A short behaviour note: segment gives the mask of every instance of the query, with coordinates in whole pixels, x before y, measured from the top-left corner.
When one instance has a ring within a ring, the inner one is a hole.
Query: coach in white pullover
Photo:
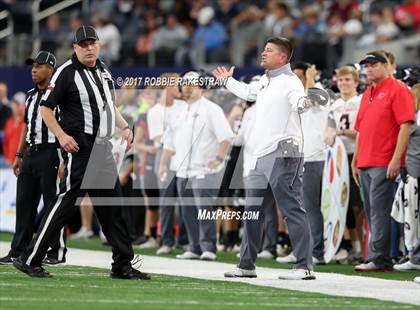
[[[303,155],[301,150],[302,146],[302,133],[299,113],[309,106],[303,86],[299,79],[291,70],[289,62],[293,50],[290,42],[284,38],[270,38],[267,42],[262,53],[261,65],[267,72],[260,80],[258,84],[247,85],[232,78],[234,67],[228,71],[223,67],[216,68],[212,73],[219,79],[228,78],[226,87],[237,96],[248,101],[256,101],[256,117],[254,129],[250,139],[257,142],[254,154],[254,163],[251,168],[250,175],[244,180],[247,196],[245,211],[258,211],[262,208],[251,197],[264,197],[268,182],[277,204],[285,218],[289,231],[290,238],[297,261],[292,272],[278,277],[282,279],[315,279],[312,269],[312,240],[307,215],[302,205],[302,177]],[[244,220],[244,233],[248,246],[241,246],[240,263],[234,271],[225,273],[225,277],[256,277],[255,263],[261,240],[262,226],[262,220]]]

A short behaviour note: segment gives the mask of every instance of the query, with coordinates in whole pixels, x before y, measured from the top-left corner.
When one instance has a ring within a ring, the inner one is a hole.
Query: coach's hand
[[[400,172],[401,164],[401,160],[392,158],[387,168],[387,172],[386,177],[389,179],[393,179],[397,177]]]
[[[358,187],[360,187],[360,181],[359,183],[360,177],[360,171],[357,167],[357,162],[355,157],[354,156],[351,164],[352,174],[352,175],[355,182]]]
[[[62,134],[64,135],[58,138],[58,139],[61,146],[66,152],[74,153],[79,151],[79,147],[77,143],[74,139],[74,138],[66,134]]]
[[[22,163],[22,158],[18,157],[15,157],[15,159],[12,165],[12,168],[14,173],[16,177],[18,177],[21,171]]]
[[[233,76],[233,72],[235,68],[233,65],[229,70],[229,71],[224,67],[218,67],[212,71],[212,74],[218,79],[226,79]]]

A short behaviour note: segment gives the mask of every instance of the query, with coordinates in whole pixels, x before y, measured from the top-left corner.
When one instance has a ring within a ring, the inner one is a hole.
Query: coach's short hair
[[[277,46],[280,50],[286,54],[289,62],[293,54],[293,48],[292,44],[289,39],[288,39],[284,37],[272,37],[268,39],[267,38],[266,44],[269,43],[271,43]]]

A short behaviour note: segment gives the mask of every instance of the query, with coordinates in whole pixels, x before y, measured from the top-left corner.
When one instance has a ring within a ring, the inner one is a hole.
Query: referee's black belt
[[[36,152],[45,150],[50,149],[55,149],[59,147],[60,146],[56,143],[44,143],[40,144],[34,144],[29,146],[29,151],[32,152]]]

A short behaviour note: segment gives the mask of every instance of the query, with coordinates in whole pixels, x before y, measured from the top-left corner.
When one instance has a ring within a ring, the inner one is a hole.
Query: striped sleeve
[[[32,95],[34,91],[34,88],[33,88],[26,93],[25,107],[25,111],[24,120],[25,124],[28,124],[28,115],[29,103],[30,105]]]
[[[57,69],[53,75],[45,93],[40,104],[40,105],[50,107],[53,111],[58,105],[62,104],[64,98],[69,86],[69,80],[68,76],[69,74],[68,70],[64,70],[71,64],[71,59]]]

